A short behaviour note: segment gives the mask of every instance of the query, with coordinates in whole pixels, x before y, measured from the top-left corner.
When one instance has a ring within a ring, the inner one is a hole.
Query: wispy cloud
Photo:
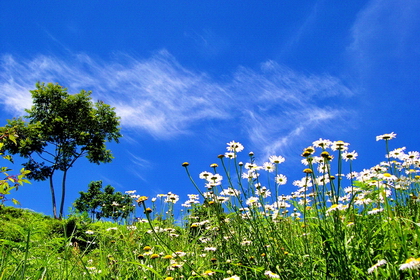
[[[328,127],[332,129],[342,129],[343,122],[337,122],[352,112],[347,108],[338,104],[352,96],[353,92],[338,79],[328,75],[305,75],[271,61],[262,64],[259,72],[243,68],[237,72],[233,83],[234,87],[231,91],[238,92],[246,92],[243,103],[246,104],[241,116],[243,122],[248,128],[249,139],[259,147],[264,147],[265,156],[283,150],[293,143],[295,145],[305,141],[321,127]]]
[[[219,36],[214,32],[210,29],[205,29],[200,32],[190,31],[184,33],[184,36],[188,39],[192,41],[196,48],[198,52],[203,58],[208,59],[214,59],[220,54],[224,52],[229,46],[229,41]]]
[[[193,71],[182,66],[166,51],[161,51],[148,58],[143,60],[121,54],[110,62],[95,60],[86,55],[76,55],[70,62],[54,57],[40,56],[31,60],[18,60],[8,54],[1,57],[0,72],[0,97],[7,111],[20,112],[30,104],[30,94],[26,91],[33,89],[35,81],[57,82],[69,88],[69,92],[76,92],[82,89],[94,91],[94,98],[103,100],[113,105],[122,119],[123,128],[150,134],[155,138],[164,139],[197,132],[193,129],[198,126],[204,127],[210,121],[217,124],[218,119],[233,126],[241,127],[252,144],[265,148],[265,153],[273,153],[287,147],[290,142],[302,137],[306,137],[316,128],[327,125],[333,130],[336,119],[344,119],[350,112],[345,107],[336,105],[344,99],[352,96],[353,92],[338,79],[327,74],[318,75],[300,73],[271,61],[264,62],[259,69],[240,67],[229,79],[222,83],[210,78],[207,74]],[[139,160],[138,164],[145,163]]]
[[[387,79],[382,75],[390,75],[390,77],[401,74],[401,67],[408,69],[409,65],[413,64],[419,59],[418,50],[418,38],[420,35],[420,2],[415,0],[372,0],[358,14],[351,30],[352,41],[348,49],[356,68],[359,73],[361,78],[367,81],[371,80],[373,75],[380,79]],[[378,73],[382,74],[380,77]]]
[[[279,53],[284,54],[288,52],[297,44],[298,44],[304,34],[309,31],[313,27],[319,12],[319,4],[317,1],[313,6],[308,15],[304,18],[303,22],[296,26],[295,27],[290,37],[281,47]]]
[[[143,172],[140,172],[140,170],[145,171],[145,170],[149,170],[152,168],[152,164],[150,161],[143,158],[128,151],[127,150],[127,154],[130,156],[129,159],[131,164],[129,164],[125,167],[129,172],[133,174],[139,178],[143,181],[147,181],[144,176]]]
[[[132,164],[133,163],[136,167],[141,168],[147,168],[151,167],[151,162],[132,153],[128,151],[126,152],[131,156],[130,160]]]

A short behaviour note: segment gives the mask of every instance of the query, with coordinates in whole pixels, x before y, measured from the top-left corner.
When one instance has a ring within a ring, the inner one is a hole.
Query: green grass
[[[345,151],[346,143],[335,142],[332,150],[326,146],[305,149],[301,157],[306,160],[302,180],[295,182],[296,191],[289,195],[279,195],[286,179],[280,176],[281,161],[275,162],[265,170],[256,166],[254,154],[250,154],[245,165],[239,161],[240,143],[229,143],[233,154],[219,155],[220,163],[212,166],[212,172],[202,173],[203,182],[196,184],[189,172],[188,162],[183,164],[203,202],[197,204],[197,197],[193,197],[184,206],[180,216],[173,216],[178,197],[172,193],[156,198],[136,197],[144,218],[134,223],[92,222],[83,215],[75,215],[63,220],[57,220],[29,211],[8,207],[0,208],[0,279],[267,279],[271,278],[288,279],[418,279],[420,263],[419,175],[419,155],[398,150],[388,152],[389,157],[383,162],[348,179],[341,173],[352,172],[350,156]],[[389,139],[384,137],[387,147]]]

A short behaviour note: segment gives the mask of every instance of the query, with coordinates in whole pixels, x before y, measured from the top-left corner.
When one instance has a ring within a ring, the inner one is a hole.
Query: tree
[[[92,220],[96,219],[99,220],[102,218],[111,218],[116,221],[120,218],[126,219],[135,209],[132,199],[129,195],[119,192],[115,192],[115,189],[111,185],[107,185],[102,192],[102,181],[92,181],[88,186],[88,192],[79,192],[80,196],[73,204],[76,210],[82,213],[87,211],[90,215]]]
[[[84,191],[79,192],[80,197],[74,201],[73,205],[76,210],[81,213],[85,212],[89,213],[92,220],[96,218],[99,219],[97,215],[100,211],[100,207],[102,203],[101,197],[102,191],[101,192],[102,185],[102,181],[94,181],[88,184],[88,192],[82,192]]]
[[[66,180],[68,171],[74,164],[76,160],[85,156],[90,162],[98,164],[111,162],[113,158],[111,151],[106,148],[106,142],[114,141],[118,143],[118,139],[122,136],[120,133],[119,120],[113,108],[101,101],[93,103],[90,97],[91,93],[83,90],[76,94],[68,94],[67,89],[57,84],[48,83],[47,85],[37,82],[35,90],[31,91],[33,102],[32,108],[24,110],[29,114],[23,118],[21,117],[9,120],[5,126],[0,128],[0,132],[13,128],[16,133],[16,144],[11,141],[5,141],[3,148],[11,154],[17,154],[28,160],[23,165],[26,169],[31,171],[27,177],[39,181],[49,180],[52,201],[53,213],[55,218],[63,216],[63,212],[66,190]],[[61,190],[61,198],[59,216],[57,215],[55,191],[53,178],[57,171],[62,171]]]

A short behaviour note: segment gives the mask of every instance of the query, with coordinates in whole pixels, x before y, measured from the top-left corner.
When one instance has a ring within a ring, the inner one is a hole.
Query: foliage
[[[98,164],[111,162],[113,157],[110,150],[106,149],[106,141],[117,141],[121,137],[119,125],[119,118],[111,107],[101,101],[93,103],[90,97],[91,93],[83,90],[76,94],[68,94],[67,89],[57,84],[36,83],[36,89],[31,91],[33,102],[33,106],[25,111],[29,114],[25,117],[28,121],[20,117],[8,121],[6,126],[0,128],[1,133],[13,129],[15,133],[15,138],[4,142],[4,149],[11,154],[18,154],[27,160],[23,167],[32,172],[27,176],[31,179],[43,181],[49,179],[54,217],[57,217],[56,200],[53,179],[56,171],[63,171],[59,217],[62,217],[65,197],[67,172],[79,158],[86,157],[90,162]]]
[[[18,187],[23,185],[25,183],[30,183],[26,178],[30,172],[29,170],[21,169],[19,174],[15,175],[9,175],[10,168],[5,167],[0,167],[0,174],[6,177],[0,180],[0,207],[3,206],[5,201],[7,200],[6,195],[9,195],[12,189],[18,190]],[[9,155],[5,155],[3,151],[4,145],[3,141],[7,140],[13,142],[16,146],[16,138],[15,133],[13,129],[7,129],[9,130],[4,130],[0,136],[0,155],[2,158],[13,162],[13,158]],[[20,204],[16,199],[12,198],[12,202],[15,204]]]
[[[76,210],[80,212],[88,212],[91,216],[92,220],[96,219],[99,220],[102,218],[110,218],[116,221],[119,219],[125,219],[133,212],[135,208],[133,205],[132,199],[129,195],[114,191],[116,190],[110,185],[105,186],[104,190],[102,192],[102,181],[93,181],[88,186],[88,192],[79,192],[80,196],[73,204]]]
[[[55,220],[48,216],[31,211],[32,210],[21,209],[5,206],[0,209],[0,243],[8,244],[12,244],[21,242],[25,242],[28,230],[31,230],[36,233],[36,241],[44,240],[48,237],[49,238],[62,235],[63,231],[62,221]]]

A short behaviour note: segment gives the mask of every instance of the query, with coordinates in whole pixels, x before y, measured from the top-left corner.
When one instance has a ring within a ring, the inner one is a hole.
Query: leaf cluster
[[[30,183],[26,178],[30,172],[29,170],[21,169],[19,174],[11,175],[8,173],[11,169],[4,167],[0,167],[0,174],[3,176],[0,180],[0,206],[2,206],[6,200],[6,195],[9,195],[12,189],[18,190],[18,187],[23,185],[25,183]],[[15,137],[15,133],[10,129],[4,132],[0,137],[0,156],[9,161],[13,162],[11,155],[6,155],[3,148],[5,139],[12,142],[12,143],[16,143]],[[12,200],[14,204],[18,204],[19,202],[13,198]]]

